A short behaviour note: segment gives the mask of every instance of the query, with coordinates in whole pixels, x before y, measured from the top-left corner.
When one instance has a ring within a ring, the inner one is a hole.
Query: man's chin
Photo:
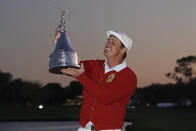
[[[103,52],[104,56],[107,56],[109,54],[107,53],[109,52],[105,51]]]
[[[109,54],[109,52],[104,52],[104,55],[107,59],[110,55]]]

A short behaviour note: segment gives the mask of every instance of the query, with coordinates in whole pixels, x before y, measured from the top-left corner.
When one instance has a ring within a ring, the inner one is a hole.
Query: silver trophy
[[[61,22],[59,26],[58,25],[58,30],[60,33],[60,37],[57,41],[55,48],[51,55],[49,57],[49,72],[56,74],[62,74],[61,69],[68,68],[68,67],[73,68],[80,68],[79,64],[79,60],[78,55],[74,50],[71,45],[71,43],[68,36],[66,29],[65,18],[65,11],[61,11]]]

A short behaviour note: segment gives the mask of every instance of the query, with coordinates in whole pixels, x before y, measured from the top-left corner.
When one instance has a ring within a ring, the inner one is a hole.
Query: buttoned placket
[[[90,109],[90,121],[94,120],[93,119],[93,115],[95,110],[95,108],[96,96],[95,98],[94,96]]]
[[[94,96],[93,101],[91,108],[91,111],[94,111],[95,110],[95,106],[96,96],[95,98]]]
[[[95,110],[95,104],[97,99],[95,98],[97,97],[94,97],[90,108],[90,121],[94,120],[93,119],[93,114]],[[100,81],[98,82],[103,83],[104,81],[104,74],[105,76],[104,71],[103,69],[103,74],[102,74],[99,76],[97,77],[101,77],[99,79]],[[103,67],[104,69],[104,64]]]

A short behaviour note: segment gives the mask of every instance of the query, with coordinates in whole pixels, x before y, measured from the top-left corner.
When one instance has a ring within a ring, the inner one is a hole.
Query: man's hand
[[[61,34],[60,33],[58,30],[59,29],[56,29],[54,39],[53,38],[54,44],[56,44],[58,39],[59,39]]]
[[[85,70],[82,62],[81,65],[80,69],[76,69],[72,68],[62,69],[61,72],[66,75],[72,76],[73,77],[77,77],[85,72]]]

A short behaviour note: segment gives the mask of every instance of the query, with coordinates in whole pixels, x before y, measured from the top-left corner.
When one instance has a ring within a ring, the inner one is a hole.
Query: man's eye
[[[111,45],[115,45],[115,42],[114,41],[110,42],[113,44]]]

